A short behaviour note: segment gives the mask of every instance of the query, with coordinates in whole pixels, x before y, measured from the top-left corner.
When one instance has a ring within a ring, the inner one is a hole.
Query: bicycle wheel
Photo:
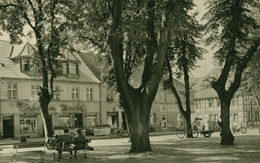
[[[176,134],[176,135],[178,138],[182,138],[186,135],[185,130],[178,130]]]
[[[109,133],[110,136],[113,137],[115,136],[115,132],[111,130]]]
[[[195,129],[192,131],[193,135],[194,138],[198,137],[199,133],[199,131]]]
[[[48,139],[46,143],[45,144],[47,148],[47,149],[52,150],[54,150],[56,147],[56,141],[52,139]]]
[[[241,127],[241,133],[244,134],[247,132],[247,128],[243,127]]]

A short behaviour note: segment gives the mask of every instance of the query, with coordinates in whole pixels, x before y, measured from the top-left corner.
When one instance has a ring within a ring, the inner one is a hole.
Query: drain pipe
[[[101,83],[99,83],[99,104],[100,118],[100,126],[101,124],[102,116],[101,118],[102,112],[101,114],[102,108],[102,104],[101,106],[102,103],[101,98],[102,100],[101,95]]]

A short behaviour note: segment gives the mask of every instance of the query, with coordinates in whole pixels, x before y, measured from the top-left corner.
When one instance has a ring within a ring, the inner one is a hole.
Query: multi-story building
[[[104,83],[102,81],[100,77],[102,71],[98,70],[95,64],[95,57],[90,53],[69,53],[65,52],[65,56],[57,58],[61,68],[60,72],[54,81],[55,93],[54,97],[49,105],[49,111],[53,128],[88,128],[106,125],[116,125],[121,128],[126,128],[126,121],[124,117],[124,113],[118,102],[118,94]],[[38,136],[43,136],[43,126],[41,116],[39,103],[37,101],[37,96],[40,91],[40,87],[42,83],[42,79],[36,68],[40,68],[35,65],[35,60],[36,48],[32,45],[28,43],[20,45],[12,45],[7,41],[0,41],[0,132],[0,137],[7,138],[17,137],[25,135],[33,137]],[[155,127],[157,131],[167,131],[172,130],[176,127],[177,122],[180,118],[176,100],[170,91],[164,88],[163,84],[161,84],[152,106],[151,115],[151,124]],[[176,80],[175,85],[180,92],[184,92],[184,85]],[[182,93],[181,96],[184,103],[184,97]],[[191,101],[193,101],[193,95],[191,95]]]
[[[40,91],[40,86],[42,82],[40,74],[35,71],[35,64],[32,56],[35,55],[36,51],[34,46],[28,43],[18,46],[12,46],[6,41],[0,41],[0,64],[0,92],[0,136],[5,138],[14,137],[18,137],[22,135],[37,136],[43,136],[43,126],[41,118],[39,103],[35,99]],[[83,62],[77,54],[67,54],[63,56],[65,57],[58,59],[62,66],[62,73],[54,80],[55,94],[53,99],[49,105],[49,111],[51,118],[53,127],[88,127],[95,126],[100,123],[101,119],[100,102],[100,82]]]
[[[195,108],[195,113],[194,118],[199,119],[198,123],[200,127],[206,126],[204,127],[208,129],[220,130],[220,129],[217,122],[219,120],[221,121],[220,115],[221,115],[220,101],[216,92],[213,88],[209,88],[205,89],[196,86],[197,90],[194,96]],[[237,126],[256,127],[260,125],[260,121],[259,117],[260,113],[259,107],[257,107],[256,101],[250,96],[243,94],[242,94],[238,91],[233,98],[231,102],[230,109],[230,126]],[[201,79],[199,83],[197,84],[202,84]]]

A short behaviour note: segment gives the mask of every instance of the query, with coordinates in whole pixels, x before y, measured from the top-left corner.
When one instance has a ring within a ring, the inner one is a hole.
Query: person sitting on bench
[[[77,136],[74,138],[72,142],[73,142],[74,146],[72,147],[72,150],[76,151],[74,153],[74,157],[77,158],[77,150],[82,149],[86,148],[85,147],[86,142],[85,135],[83,135],[80,129],[77,129],[76,132],[77,132]]]
[[[73,138],[70,136],[68,132],[70,131],[68,129],[64,129],[64,134],[59,135],[56,140],[57,144],[58,155],[58,159],[60,159],[62,154],[63,149],[64,147],[63,148],[63,144],[64,142],[64,146],[69,146],[69,145]],[[70,154],[72,155],[72,153],[70,150]]]

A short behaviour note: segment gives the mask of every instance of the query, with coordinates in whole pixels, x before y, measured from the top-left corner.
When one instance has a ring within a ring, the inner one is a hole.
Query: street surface
[[[237,162],[246,162],[251,163],[260,162],[260,135],[258,130],[249,130],[248,133],[244,134],[239,133],[235,135],[235,146],[223,146],[219,145],[220,141],[219,133],[214,133],[210,138],[206,138],[201,135],[197,138],[188,139],[186,138],[179,138],[175,135],[150,136],[150,138],[153,151],[142,154],[129,154],[128,152],[130,148],[130,143],[128,143],[128,138],[104,139],[92,140],[91,144],[94,148],[94,151],[88,151],[88,159],[83,158],[83,154],[80,150],[77,158],[69,159],[69,153],[64,151],[61,162],[99,162],[140,163],[147,163],[188,162]],[[2,145],[0,148],[0,162],[6,163],[15,161],[20,163],[54,162],[58,162],[58,160],[53,161],[53,151],[47,150],[46,148],[42,147],[27,148],[19,149],[16,158],[13,156],[16,152],[11,145]],[[46,152],[43,162],[41,160],[40,153],[45,150]],[[57,151],[56,153],[56,159],[57,157]]]

